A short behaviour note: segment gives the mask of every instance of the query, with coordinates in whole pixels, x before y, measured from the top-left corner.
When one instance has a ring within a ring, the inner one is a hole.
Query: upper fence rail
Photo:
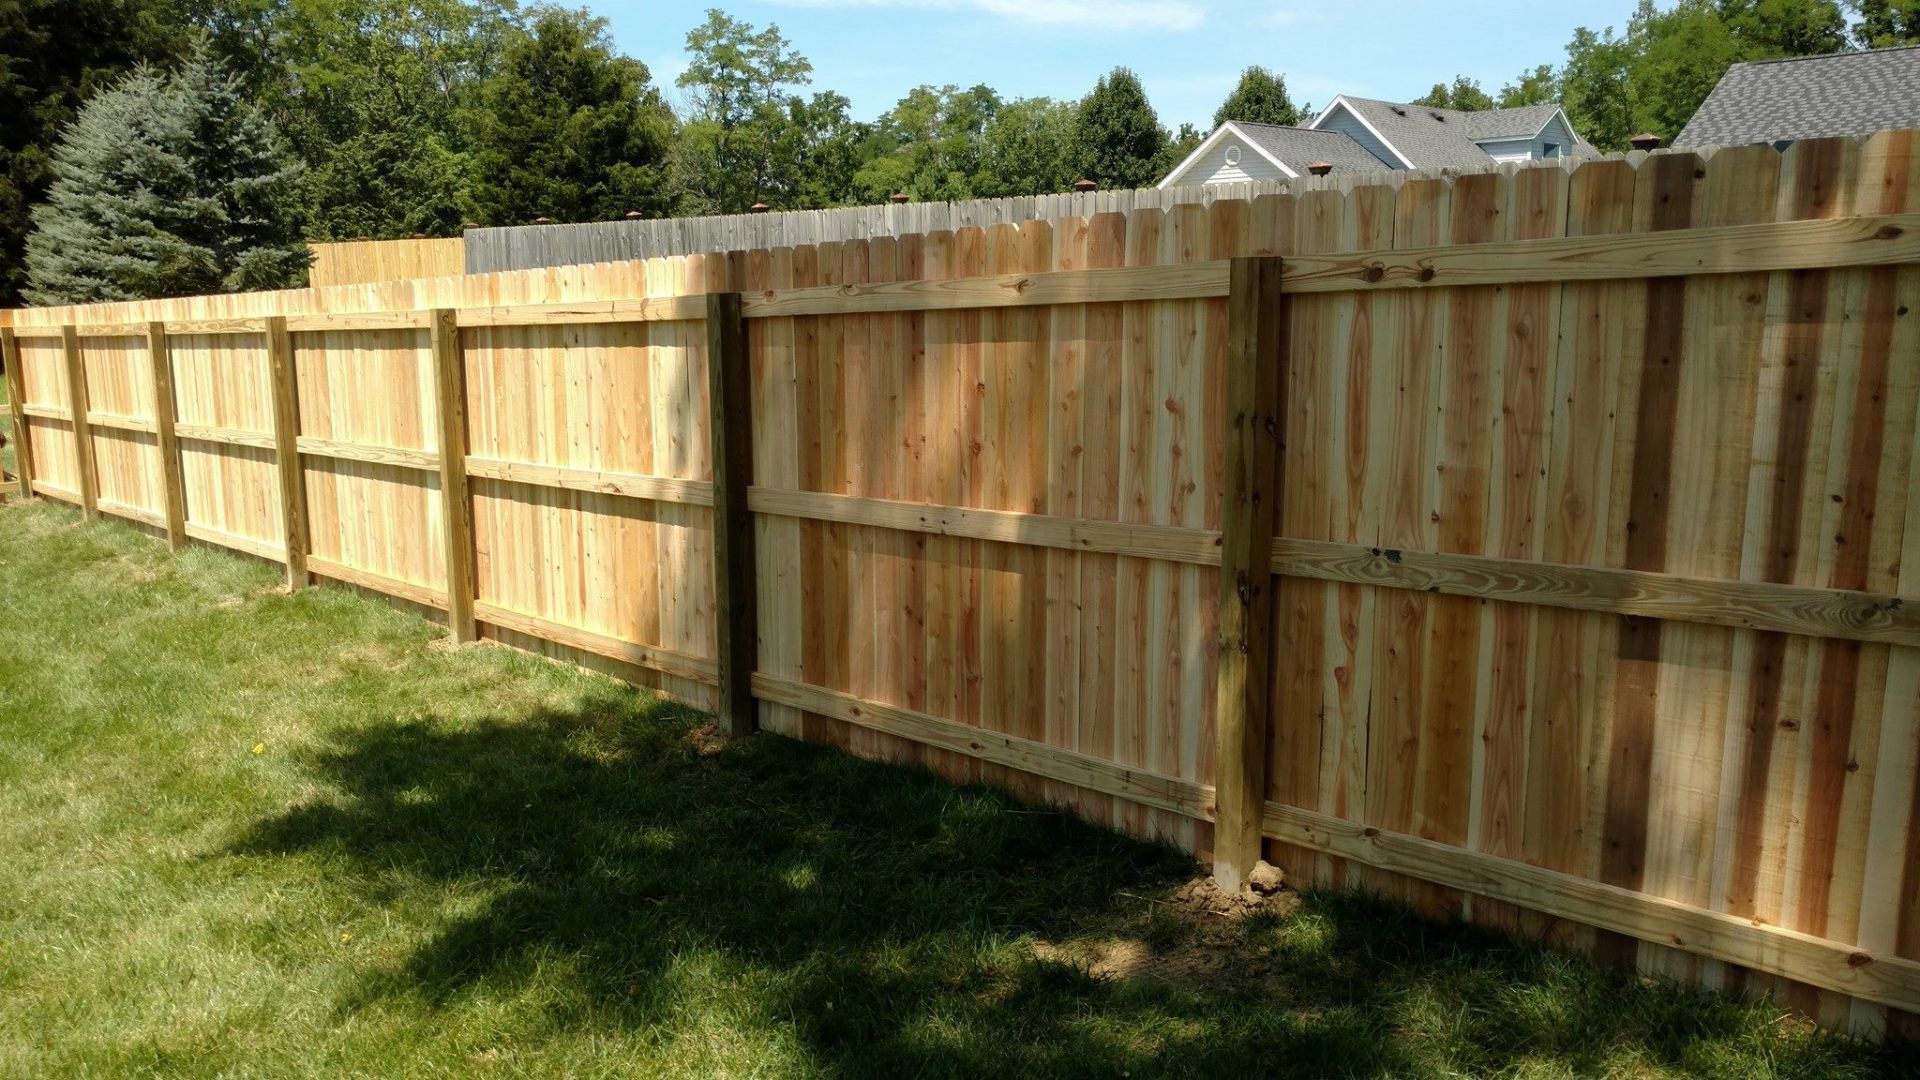
[[[1587,237],[1565,237],[1287,257],[1279,290],[1291,294],[1619,280],[1904,264],[1920,260],[1920,213],[1901,213]],[[741,314],[747,319],[1215,298],[1228,296],[1229,259],[1179,265],[1056,271],[935,280],[764,290],[744,295]],[[460,328],[702,320],[707,316],[702,296],[457,308],[455,318]],[[287,316],[289,332],[427,329],[431,312],[423,310]],[[267,318],[165,321],[167,335],[238,335],[266,333]],[[149,320],[124,323],[82,323],[72,327],[80,337],[145,337]],[[59,338],[65,326],[15,326],[19,338]]]

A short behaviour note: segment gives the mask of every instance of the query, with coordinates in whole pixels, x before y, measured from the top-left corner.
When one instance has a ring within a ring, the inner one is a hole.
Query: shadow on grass
[[[783,1033],[824,1070],[852,1075],[1153,1075],[1390,1075],[1491,1071],[1527,1062],[1553,1073],[1607,1071],[1621,1059],[1680,1067],[1714,1039],[1777,1057],[1780,1047],[1753,1047],[1752,1009],[1621,981],[1507,938],[1422,923],[1403,909],[1349,894],[1311,897],[1306,915],[1285,924],[1255,922],[1226,940],[1172,917],[1154,902],[1196,872],[1187,857],[1017,804],[1001,795],[763,735],[705,753],[688,735],[700,716],[610,687],[574,711],[459,724],[435,718],[356,725],[312,765],[332,794],[255,825],[237,846],[242,853],[317,855],[361,884],[371,905],[426,887],[481,896],[397,969],[368,976],[347,1007],[392,996],[445,1005],[536,990],[566,1026],[674,1024],[702,1010],[717,1028]],[[1199,938],[1230,953],[1221,977],[1165,980],[1100,979],[1068,963],[1035,959],[1029,939],[1059,943],[1130,935],[1156,949],[1192,948]],[[1801,1036],[1814,1066],[1865,1052]]]

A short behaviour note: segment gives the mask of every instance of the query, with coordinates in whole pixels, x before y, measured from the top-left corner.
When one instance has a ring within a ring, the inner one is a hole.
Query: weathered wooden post
[[[1278,461],[1283,443],[1283,396],[1286,374],[1286,314],[1280,257],[1236,258],[1231,264],[1227,364],[1226,485],[1223,524],[1216,727],[1217,742],[1214,877],[1221,890],[1237,894],[1261,855],[1270,704],[1272,600],[1271,548],[1279,504]]]
[[[707,360],[710,396],[709,421],[714,504],[713,519],[718,678],[717,715],[728,734],[746,735],[758,729],[758,715],[750,681],[757,664],[757,596],[754,522],[748,504],[753,448],[750,365],[741,296],[738,292],[709,293],[707,308]]]

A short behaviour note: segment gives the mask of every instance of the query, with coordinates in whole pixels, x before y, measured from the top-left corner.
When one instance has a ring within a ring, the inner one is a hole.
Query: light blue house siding
[[[1535,158],[1547,158],[1561,156],[1566,154],[1579,143],[1573,132],[1568,127],[1562,114],[1556,114],[1530,143],[1531,155]]]
[[[1405,163],[1344,106],[1337,107],[1317,125],[1317,129],[1337,131],[1348,135],[1387,166],[1397,169],[1407,168]]]

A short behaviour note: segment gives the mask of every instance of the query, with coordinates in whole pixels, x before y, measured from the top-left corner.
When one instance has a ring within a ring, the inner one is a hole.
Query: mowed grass
[[[339,588],[283,593],[275,569],[204,549],[175,558],[138,532],[43,502],[0,508],[0,1075],[383,1076],[1576,1076],[1867,1077],[1912,1070],[1912,1048],[1874,1048],[1817,1032],[1772,1008],[1624,978],[1506,937],[1419,922],[1401,908],[1351,893],[1311,893],[1301,914],[1225,926],[1187,921],[1163,901],[1196,871],[1190,859],[982,791],[763,734],[716,750],[690,735],[703,717],[597,676],[494,647],[449,650],[431,625]]]

